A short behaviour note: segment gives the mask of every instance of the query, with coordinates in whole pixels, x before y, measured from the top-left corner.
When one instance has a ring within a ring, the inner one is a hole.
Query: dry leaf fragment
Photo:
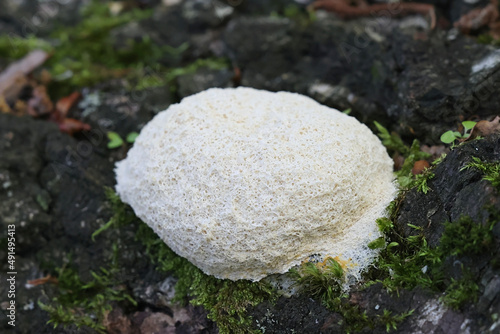
[[[71,135],[77,132],[85,131],[89,131],[91,129],[90,125],[82,122],[78,120],[70,118],[65,118],[60,121],[56,122],[58,124],[60,131],[67,133]]]
[[[52,276],[50,274],[44,277],[32,280],[29,280],[27,283],[30,285],[35,286],[44,284],[49,283],[58,284],[58,280],[57,278]]]
[[[67,115],[69,111],[78,101],[81,97],[81,93],[79,92],[74,92],[68,96],[61,98],[56,104],[56,109],[59,114],[60,118],[65,118]]]
[[[494,134],[500,133],[500,116],[496,116],[492,121],[488,121],[484,120],[477,122],[473,129],[472,128],[470,136],[464,139],[463,141],[466,141],[471,140],[480,136],[482,137]]]
[[[416,161],[412,169],[412,174],[414,175],[421,174],[425,169],[430,167],[430,165],[428,161],[424,160],[418,160],[420,161]]]
[[[400,2],[394,3],[383,3],[369,4],[363,0],[358,0],[354,2],[354,7],[349,0],[316,0],[309,7],[314,10],[319,9],[323,9],[335,13],[342,18],[346,19],[371,16],[378,12],[389,13],[395,17],[399,17],[414,14],[418,14],[429,15],[431,21],[429,27],[433,30],[436,25],[436,17],[434,5],[422,3],[404,3]]]
[[[459,20],[454,23],[454,27],[458,28],[462,33],[467,34],[471,32],[476,31],[482,27],[490,25],[495,22],[499,18],[499,14],[497,6],[494,0],[495,4],[491,3],[483,8],[476,8],[463,15]]]
[[[11,108],[10,107],[7,103],[4,97],[5,96],[0,95],[0,112],[5,113],[7,113],[11,112]]]

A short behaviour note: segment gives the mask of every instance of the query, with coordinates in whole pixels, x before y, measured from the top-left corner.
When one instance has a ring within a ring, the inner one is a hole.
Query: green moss
[[[472,254],[477,255],[486,252],[493,244],[494,238],[492,231],[495,222],[491,223],[486,227],[473,221],[469,216],[463,216],[454,222],[445,222],[445,230],[441,239],[440,246],[441,251],[445,254],[451,255]]]
[[[385,309],[384,311],[383,309],[383,314],[378,316],[379,321],[385,326],[387,332],[390,332],[392,330],[396,330],[399,324],[403,322],[406,318],[413,314],[414,310],[412,310],[408,312],[404,312],[400,314],[396,315],[393,315],[391,311]]]
[[[435,177],[435,174],[430,170],[432,169],[426,169],[425,171],[420,174],[414,175],[414,179],[410,185],[411,188],[415,188],[420,192],[427,194],[430,189],[429,184],[428,186],[428,181]]]
[[[308,262],[303,265],[298,269],[292,269],[290,272],[302,294],[321,301],[327,308],[342,315],[344,328],[347,333],[360,331],[367,327],[372,328],[374,325],[373,320],[368,317],[365,311],[361,311],[359,307],[348,302],[348,295],[344,293],[343,287],[344,281],[344,272],[340,264],[332,258],[329,258],[325,265]]]
[[[292,269],[291,273],[302,292],[313,297],[319,298],[324,304],[333,309],[335,305],[330,304],[333,296],[337,295],[341,295],[343,280],[343,270],[340,264],[336,260],[329,258],[324,268],[320,268],[320,265],[310,262],[305,263],[300,269]]]
[[[421,151],[419,141],[415,139],[411,146],[407,146],[396,133],[391,133],[378,122],[374,122],[375,125],[378,131],[378,136],[391,155],[392,156],[398,155],[404,157],[404,162],[400,169],[395,172],[398,182],[402,191],[417,187],[417,190],[427,193],[429,188],[426,182],[434,176],[430,169],[423,173],[415,176],[411,173],[416,161],[428,159],[431,155]]]
[[[478,297],[479,287],[475,280],[473,275],[469,271],[465,270],[461,279],[456,280],[452,278],[450,283],[447,287],[444,293],[444,296],[440,298],[443,302],[454,309],[459,309],[467,303],[477,302]]]
[[[284,17],[289,19],[293,21],[300,26],[305,27],[311,24],[317,20],[316,14],[314,10],[305,9],[295,4],[285,5],[281,12],[277,12],[275,11],[271,13],[271,16],[276,17]]]
[[[208,318],[216,322],[221,333],[251,333],[251,318],[246,315],[247,308],[258,304],[265,300],[272,301],[278,296],[269,284],[261,282],[252,282],[244,280],[235,281],[223,280],[205,274],[187,260],[177,255],[145,224],[139,221],[135,216],[129,206],[123,203],[112,189],[106,189],[106,193],[114,211],[113,217],[95,233],[94,237],[109,228],[137,223],[136,239],[144,245],[146,253],[152,262],[156,264],[158,271],[171,273],[177,278],[175,299],[182,303],[189,302],[194,305],[202,305],[208,312]]]
[[[383,145],[387,148],[390,154],[398,153],[404,156],[408,156],[410,149],[401,139],[396,133],[389,133],[389,131],[378,122],[374,121],[374,125],[375,125],[378,131],[378,136],[381,140]]]
[[[130,207],[121,201],[119,197],[112,188],[106,187],[105,186],[104,191],[107,199],[111,206],[112,212],[113,210],[113,215],[108,222],[95,231],[92,235],[92,241],[101,233],[112,227],[115,228],[128,225],[138,220]]]
[[[474,169],[478,170],[484,175],[483,179],[491,182],[494,187],[500,190],[500,163],[489,163],[483,161],[477,157],[472,157],[473,161],[469,163],[464,167],[460,170]]]
[[[0,36],[0,57],[5,59],[11,61],[18,59],[22,57],[31,51],[39,49],[44,51],[51,52],[54,50],[53,46],[49,43],[45,41],[32,36],[25,38],[21,38],[15,35],[11,34],[12,35],[4,35]]]
[[[94,85],[114,77],[125,77],[134,84],[130,89],[143,89],[167,84],[179,75],[192,72],[202,66],[213,68],[228,67],[228,62],[224,59],[200,59],[190,64],[177,68],[169,69],[158,65],[159,60],[165,61],[178,62],[189,46],[186,42],[177,48],[167,45],[161,46],[157,45],[146,35],[140,41],[132,40],[126,41],[125,47],[118,49],[114,46],[110,38],[110,31],[129,22],[146,19],[152,15],[152,10],[133,10],[117,15],[111,15],[107,4],[95,0],[83,8],[81,22],[72,27],[61,27],[52,32],[49,42],[32,36],[25,38],[13,35],[0,36],[0,57],[10,60],[21,58],[29,52],[36,49],[42,49],[51,53],[51,57],[44,65],[54,77],[49,87],[52,96],[63,96],[81,87]]]
[[[343,290],[344,279],[344,273],[340,264],[332,258],[328,258],[326,265],[307,262],[298,269],[291,270],[291,273],[300,289],[301,293],[319,300],[330,310],[339,313],[342,317],[341,323],[344,327],[343,330],[347,333],[355,333],[368,328],[372,329],[378,326],[382,326],[386,328],[388,332],[394,329],[409,316],[413,313],[413,311],[397,314],[385,309],[383,315],[369,317],[366,311],[362,309],[348,300],[349,295]]]
[[[401,236],[389,219],[383,218],[378,220],[380,230],[384,233],[388,245],[382,251],[375,265],[376,269],[368,276],[374,278],[376,282],[381,282],[388,291],[397,293],[400,289],[411,289],[418,286],[438,292],[445,292],[444,302],[455,308],[461,307],[466,302],[476,300],[478,289],[472,276],[465,267],[462,271],[463,279],[447,281],[443,276],[445,259],[452,256],[465,255],[476,255],[486,254],[494,243],[492,230],[497,220],[493,219],[485,226],[473,221],[470,217],[464,216],[453,222],[446,222],[443,234],[437,247],[431,248],[423,235],[423,228],[409,224],[415,231],[414,235],[406,237]]]
[[[65,267],[56,269],[58,282],[58,295],[51,299],[49,303],[45,304],[39,301],[38,304],[41,309],[49,313],[50,320],[47,322],[53,324],[54,328],[61,326],[66,327],[70,325],[75,325],[79,328],[84,325],[104,334],[105,328],[102,323],[106,313],[112,309],[111,303],[114,302],[128,303],[136,306],[137,304],[123,286],[116,278],[120,270],[116,261],[118,249],[116,245],[113,245],[113,255],[110,260],[110,268],[101,268],[99,273],[92,271],[92,280],[85,282],[79,276],[77,270],[69,265]]]
[[[258,304],[265,300],[275,300],[276,294],[269,285],[261,282],[252,282],[244,280],[235,281],[223,280],[205,274],[185,259],[177,255],[145,224],[141,222],[136,235],[137,239],[143,243],[150,258],[161,272],[171,272],[178,280],[176,286],[176,300],[183,302],[188,301],[194,305],[202,305],[208,312],[208,318],[216,322],[221,333],[245,333],[250,332],[251,318],[246,315],[247,308]]]

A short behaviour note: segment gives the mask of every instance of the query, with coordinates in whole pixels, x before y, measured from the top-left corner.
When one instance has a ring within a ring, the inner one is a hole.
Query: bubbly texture
[[[131,205],[138,217],[150,226],[175,253],[186,258],[206,273],[221,278],[258,280],[272,273],[283,273],[311,256],[336,257],[346,264],[348,275],[355,277],[376,257],[376,251],[368,249],[367,244],[380,236],[375,220],[384,215],[384,210],[394,197],[393,163],[380,141],[369,129],[354,118],[318,103],[303,95],[286,92],[271,92],[241,87],[224,89],[213,88],[189,97],[161,112],[144,127],[125,159],[116,165],[117,191],[123,201]]]

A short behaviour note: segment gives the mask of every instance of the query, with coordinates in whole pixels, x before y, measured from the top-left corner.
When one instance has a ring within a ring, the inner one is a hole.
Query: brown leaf
[[[113,334],[127,334],[138,333],[137,329],[133,328],[131,320],[125,315],[122,309],[118,307],[114,307],[111,311],[108,311],[104,313],[103,325],[105,326],[108,333]]]
[[[27,283],[34,286],[40,285],[48,283],[58,284],[58,280],[57,278],[52,276],[50,274],[44,277],[32,280],[29,280]]]
[[[5,113],[7,113],[11,112],[11,108],[10,107],[7,103],[4,97],[0,95],[0,112]]]
[[[454,27],[458,28],[462,33],[467,34],[471,32],[476,31],[481,28],[490,25],[498,19],[499,15],[498,9],[496,4],[491,3],[483,8],[476,8],[463,15],[459,20],[454,23]]]
[[[422,145],[421,147],[421,151],[425,152],[430,154],[431,156],[430,160],[433,161],[440,157],[444,154],[449,152],[449,147],[448,147],[444,145],[434,145],[430,146],[426,145]]]
[[[435,8],[432,4],[418,3],[404,3],[400,2],[394,3],[383,3],[367,4],[367,2],[363,0],[354,1],[354,7],[349,0],[316,0],[308,7],[313,10],[322,9],[333,12],[342,18],[347,19],[373,16],[375,13],[380,12],[385,14],[388,13],[395,17],[406,16],[412,14],[416,14],[429,15],[430,19],[430,28],[434,29],[436,22]]]
[[[82,122],[78,120],[70,118],[65,118],[63,119],[55,122],[58,124],[60,131],[67,133],[71,135],[77,132],[85,131],[89,131],[91,129],[90,125]]]
[[[68,96],[61,98],[56,104],[56,110],[59,115],[57,116],[61,118],[66,118],[66,117],[69,111],[78,101],[81,97],[81,93],[79,92],[74,92]]]
[[[415,175],[423,173],[424,170],[430,167],[430,165],[428,161],[424,160],[420,160],[415,162],[411,172],[412,172],[413,175]]]
[[[500,133],[500,116],[496,116],[492,121],[488,121],[484,120],[477,122],[476,124],[471,131],[471,135],[464,140],[465,141],[471,140],[480,136],[482,137],[494,134]]]

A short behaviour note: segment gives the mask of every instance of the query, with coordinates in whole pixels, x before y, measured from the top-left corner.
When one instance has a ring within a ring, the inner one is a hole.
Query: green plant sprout
[[[443,266],[446,258],[454,256],[477,256],[488,253],[494,243],[494,236],[492,231],[497,219],[493,218],[485,225],[475,222],[468,216],[462,216],[457,221],[444,223],[444,231],[438,246],[434,247],[429,246],[423,234],[424,227],[408,224],[414,231],[414,234],[406,237],[401,236],[389,218],[381,218],[377,221],[379,228],[385,237],[387,245],[381,252],[374,267],[376,268],[375,281],[381,283],[390,292],[398,293],[400,289],[411,289],[418,286],[437,292],[443,292],[444,296],[440,299],[451,307],[457,309],[461,308],[465,303],[476,300],[479,289],[475,282],[477,278],[470,273],[467,268],[462,268],[462,278],[448,281],[443,276]]]
[[[107,136],[109,140],[107,147],[110,149],[114,149],[120,147],[124,144],[124,141],[118,133],[111,131],[107,133]],[[136,132],[132,132],[127,135],[125,139],[127,143],[132,144],[135,140],[139,134]]]
[[[450,130],[442,134],[440,138],[441,141],[446,144],[450,144],[454,142],[455,140],[460,139],[464,139],[469,137],[471,133],[470,131],[473,129],[477,122],[473,121],[464,121],[463,120],[462,125],[464,129],[462,134],[459,132]]]
[[[405,159],[401,169],[395,172],[399,184],[401,189],[404,190],[416,187],[418,191],[426,193],[429,189],[427,182],[430,179],[435,176],[429,168],[423,173],[415,176],[412,172],[412,169],[416,161],[428,159],[431,155],[420,150],[420,145],[419,141],[415,139],[410,147],[404,144],[401,138],[395,133],[391,133],[379,123],[375,121],[374,123],[378,131],[378,136],[389,152],[393,154],[398,154],[404,157]]]

